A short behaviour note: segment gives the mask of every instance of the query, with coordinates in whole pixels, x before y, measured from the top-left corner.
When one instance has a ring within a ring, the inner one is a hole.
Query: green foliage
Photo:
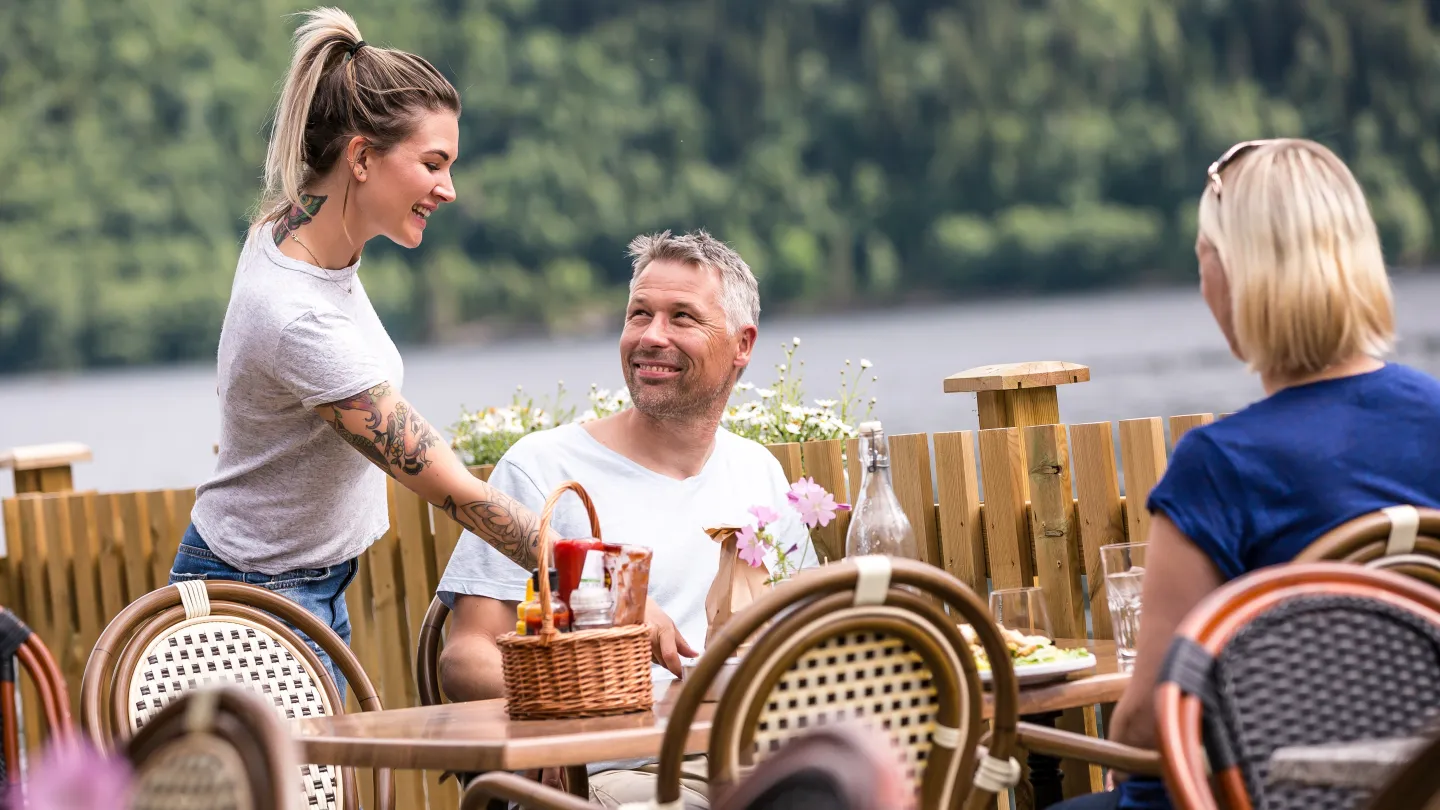
[[[1301,134],[1329,144],[1348,160],[1367,190],[1392,262],[1433,262],[1440,200],[1440,31],[1432,4],[1415,0],[1291,0],[1227,4],[1209,0],[793,0],[421,0],[400,4],[356,0],[345,5],[372,41],[421,52],[453,79],[465,99],[457,204],[441,208],[418,251],[378,243],[366,251],[366,285],[397,339],[441,339],[471,323],[577,329],[615,317],[630,272],[622,248],[638,231],[705,227],[740,248],[760,277],[767,310],[1002,290],[1040,291],[1155,279],[1193,280],[1193,208],[1207,163],[1236,139]],[[212,357],[247,214],[258,191],[267,118],[287,61],[294,0],[162,2],[158,0],[10,0],[0,4],[0,371]]]

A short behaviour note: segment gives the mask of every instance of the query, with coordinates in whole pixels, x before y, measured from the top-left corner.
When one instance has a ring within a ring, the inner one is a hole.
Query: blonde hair
[[[750,268],[737,252],[701,229],[684,235],[674,235],[668,230],[658,234],[636,236],[629,245],[628,252],[632,259],[632,279],[629,287],[632,294],[641,273],[654,261],[672,261],[689,265],[714,268],[721,276],[721,304],[726,316],[728,330],[733,334],[743,327],[756,325],[760,311],[758,283]]]
[[[1392,349],[1394,338],[1393,301],[1377,231],[1361,187],[1344,163],[1326,147],[1308,140],[1282,139],[1261,144],[1222,169],[1220,193],[1210,182],[1199,203],[1199,234],[1215,248],[1228,283],[1236,346],[1253,371],[1289,377],[1316,373],[1337,362],[1362,354],[1378,357]]]
[[[257,221],[274,221],[300,202],[301,190],[333,167],[352,136],[366,136],[373,150],[384,153],[410,135],[421,112],[447,110],[460,114],[460,99],[454,87],[427,61],[410,53],[366,45],[353,18],[342,10],[326,7],[303,13],[304,21],[296,31],[294,55],[277,106],[265,164],[265,189],[257,208]]]

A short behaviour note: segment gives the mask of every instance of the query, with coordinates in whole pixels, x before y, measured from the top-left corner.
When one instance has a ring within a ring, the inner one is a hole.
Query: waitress
[[[222,435],[215,473],[202,485],[171,573],[170,583],[202,579],[240,581],[278,591],[316,615],[348,643],[351,632],[344,591],[356,574],[358,556],[388,529],[386,475],[436,505],[526,569],[534,567],[539,536],[537,515],[471,475],[437,433],[402,395],[402,359],[378,317],[360,277],[360,258],[366,242],[381,236],[410,249],[420,245],[430,214],[456,198],[450,171],[458,152],[459,95],[423,57],[366,44],[352,17],[335,8],[310,11],[296,34],[293,60],[279,100],[265,166],[266,187],[239,259],[217,353]],[[306,639],[334,676],[343,697],[346,684],[328,654]]]

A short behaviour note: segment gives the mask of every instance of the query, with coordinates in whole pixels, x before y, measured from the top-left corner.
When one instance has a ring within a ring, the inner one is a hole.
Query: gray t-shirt
[[[326,270],[285,256],[275,245],[268,226],[251,230],[238,264],[218,348],[218,391],[222,413],[219,455],[213,476],[199,488],[191,519],[203,540],[221,559],[240,570],[270,574],[335,565],[357,556],[389,528],[385,474],[347,443],[311,408],[357,394],[388,380],[398,389],[403,382],[403,361],[375,311],[357,275],[359,262],[341,270]]]

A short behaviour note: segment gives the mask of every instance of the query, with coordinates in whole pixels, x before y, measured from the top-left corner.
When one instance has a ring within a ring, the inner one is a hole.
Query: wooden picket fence
[[[991,588],[1042,585],[1057,637],[1113,639],[1098,555],[1100,546],[1145,537],[1150,515],[1140,505],[1166,468],[1167,449],[1185,430],[1214,420],[1210,413],[1170,417],[1167,444],[1166,422],[1159,417],[1095,423],[890,436],[892,476],[897,495],[916,532],[923,560],[945,568],[984,597]],[[105,625],[129,602],[167,582],[169,569],[195,499],[193,489],[114,493],[76,492],[18,495],[2,503],[9,556],[0,559],[0,604],[12,607],[54,651],[76,701],[86,658]],[[348,593],[355,651],[388,708],[419,705],[413,667],[419,625],[462,531],[448,516],[392,481],[388,493],[392,528],[363,555],[357,578]],[[855,444],[836,441],[770,446],[791,481],[807,474],[831,492],[855,499],[860,480]],[[454,780],[441,785],[435,773],[396,772],[397,798],[401,807],[455,808],[459,800]],[[827,560],[842,556],[849,515],[843,512],[829,527],[817,530],[818,544]],[[1088,792],[1098,772],[1067,762],[1067,793]],[[1094,711],[1073,711],[1062,718],[1061,727],[1096,734]],[[21,689],[26,717],[41,716],[29,683]],[[29,723],[26,742],[34,749],[41,731]]]

